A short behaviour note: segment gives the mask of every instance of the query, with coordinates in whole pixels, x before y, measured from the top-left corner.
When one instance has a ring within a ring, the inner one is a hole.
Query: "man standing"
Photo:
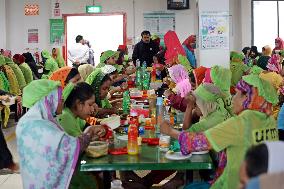
[[[78,35],[75,40],[76,40],[76,44],[71,48],[68,51],[68,59],[73,63],[71,64],[75,67],[77,67],[82,64],[88,63],[89,55],[89,49],[87,45],[85,45],[83,37],[84,36]]]
[[[159,50],[159,46],[150,39],[151,35],[149,31],[143,31],[141,34],[141,41],[136,44],[132,55],[133,62],[136,66],[136,61],[138,58],[141,64],[145,61],[146,62],[148,67],[152,67],[153,57]]]

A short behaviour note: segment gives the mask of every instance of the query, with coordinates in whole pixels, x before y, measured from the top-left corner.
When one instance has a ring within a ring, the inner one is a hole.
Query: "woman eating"
[[[268,82],[261,79],[256,75],[243,76],[243,77],[236,87],[236,94],[233,99],[233,112],[237,115],[203,132],[196,133],[183,131],[181,132],[175,130],[166,122],[161,123],[161,132],[179,140],[181,151],[181,153],[185,155],[190,153],[193,151],[202,151],[212,149],[218,152],[226,149],[227,159],[227,163],[223,173],[221,175],[211,187],[212,188],[225,188],[232,189],[237,188],[239,179],[238,172],[242,160],[247,149],[254,144],[257,144],[264,141],[269,141],[278,140],[278,136],[276,126],[276,122],[271,115],[272,111],[272,104],[276,104],[278,101],[278,97],[276,91]]]
[[[54,117],[57,114],[61,113],[63,103],[62,96],[62,89],[59,82],[41,79],[43,80],[40,80],[33,81],[23,89],[23,106],[31,109],[22,117],[18,123],[16,130],[18,151],[20,162],[20,170],[24,188],[69,188],[70,181],[76,166],[78,159],[80,153],[84,152],[84,151],[94,136],[101,133],[96,131],[92,127],[88,127],[82,134],[77,137],[73,137],[65,133],[64,130]]]

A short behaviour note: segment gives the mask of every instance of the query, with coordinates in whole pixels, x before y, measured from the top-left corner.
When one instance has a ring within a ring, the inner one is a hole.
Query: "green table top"
[[[82,156],[81,161],[81,166],[80,171],[95,171],[118,170],[191,170],[212,169],[213,167],[212,161],[209,154],[199,155],[193,155],[189,159],[183,160],[169,160],[165,158],[165,152],[161,152],[157,146],[153,146],[142,145],[140,148],[140,153],[137,155],[109,155],[98,158],[90,158],[85,155]]]

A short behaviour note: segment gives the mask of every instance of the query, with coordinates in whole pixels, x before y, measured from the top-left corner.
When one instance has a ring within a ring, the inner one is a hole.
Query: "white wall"
[[[199,65],[206,67],[211,67],[215,65],[219,65],[224,67],[229,68],[229,56],[230,52],[229,47],[229,45],[227,49],[199,49],[199,58],[198,56],[199,61]],[[228,12],[229,14],[229,1],[225,0],[213,0],[215,1],[209,0],[199,0],[198,8],[199,10],[199,18],[201,22],[201,18],[202,12],[214,11],[221,12]],[[201,33],[202,26],[200,21],[200,32]],[[199,45],[201,48],[201,40],[199,40]],[[229,21],[225,23],[229,26]],[[201,36],[199,36],[199,39],[201,39]]]
[[[241,20],[241,32],[242,36],[241,41],[242,47],[249,46],[253,45],[251,43],[252,30],[251,21],[251,0],[241,0],[241,12],[239,16],[240,16]]]
[[[44,0],[6,0],[6,5],[7,9],[6,14],[7,28],[6,33],[7,31],[7,49],[11,49],[13,54],[18,53],[23,53],[24,49],[28,47],[32,49],[36,48],[43,49],[49,49],[49,31],[50,5],[50,1]],[[24,16],[24,7],[26,3],[31,4],[39,4],[40,9],[38,16]],[[28,44],[28,29],[39,29],[39,44]]]
[[[149,11],[167,11],[167,0],[96,0],[95,5],[102,5],[102,11],[106,13],[111,12],[126,12],[127,16],[127,37],[136,37],[140,38],[140,35],[143,30],[143,13]],[[195,0],[190,0],[190,9],[188,10],[172,11],[176,13],[176,30],[181,40],[186,39],[190,34],[194,33],[194,26],[195,20],[194,22],[195,6]],[[86,0],[81,1],[79,6],[78,1],[74,0],[60,0],[63,12],[63,13],[67,14],[76,13],[85,13],[85,5],[92,5],[92,1]]]
[[[2,35],[3,17],[1,15],[4,12],[2,6],[6,2],[6,47],[16,53],[22,52],[27,47],[33,48],[38,47],[41,49],[51,49],[49,42],[49,18],[51,18],[52,8],[51,8],[53,0],[0,0],[0,29],[1,34],[0,39],[4,38],[5,30]],[[103,12],[127,12],[127,37],[140,37],[140,34],[143,29],[143,12],[152,11],[166,11],[166,0],[96,0],[95,5],[101,5]],[[240,50],[245,45],[250,45],[251,34],[247,32],[251,32],[250,25],[250,0],[230,0],[230,12],[233,16],[233,21],[234,27],[231,49],[234,50]],[[197,34],[198,26],[196,4],[196,0],[190,0],[190,9],[174,11],[176,14],[176,32],[182,42],[189,34]],[[92,5],[93,0],[59,0],[62,14],[81,13],[85,13],[85,5]],[[36,3],[40,5],[40,16],[24,16],[24,7],[25,3]],[[39,28],[39,42],[37,45],[31,44],[27,44],[27,29]],[[5,40],[0,40],[2,45],[5,46]]]
[[[5,0],[0,0],[0,48],[5,48],[6,46],[6,5]]]

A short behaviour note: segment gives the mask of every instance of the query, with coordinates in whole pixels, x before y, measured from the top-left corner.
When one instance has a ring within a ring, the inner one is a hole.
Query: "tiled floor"
[[[4,171],[0,171],[0,189],[22,189],[22,181],[20,175],[21,174],[5,174],[8,173]],[[19,158],[18,158],[16,142],[15,135],[15,128],[14,126],[3,130],[8,146],[13,155],[14,161],[17,162]],[[14,125],[16,124],[11,124]]]

